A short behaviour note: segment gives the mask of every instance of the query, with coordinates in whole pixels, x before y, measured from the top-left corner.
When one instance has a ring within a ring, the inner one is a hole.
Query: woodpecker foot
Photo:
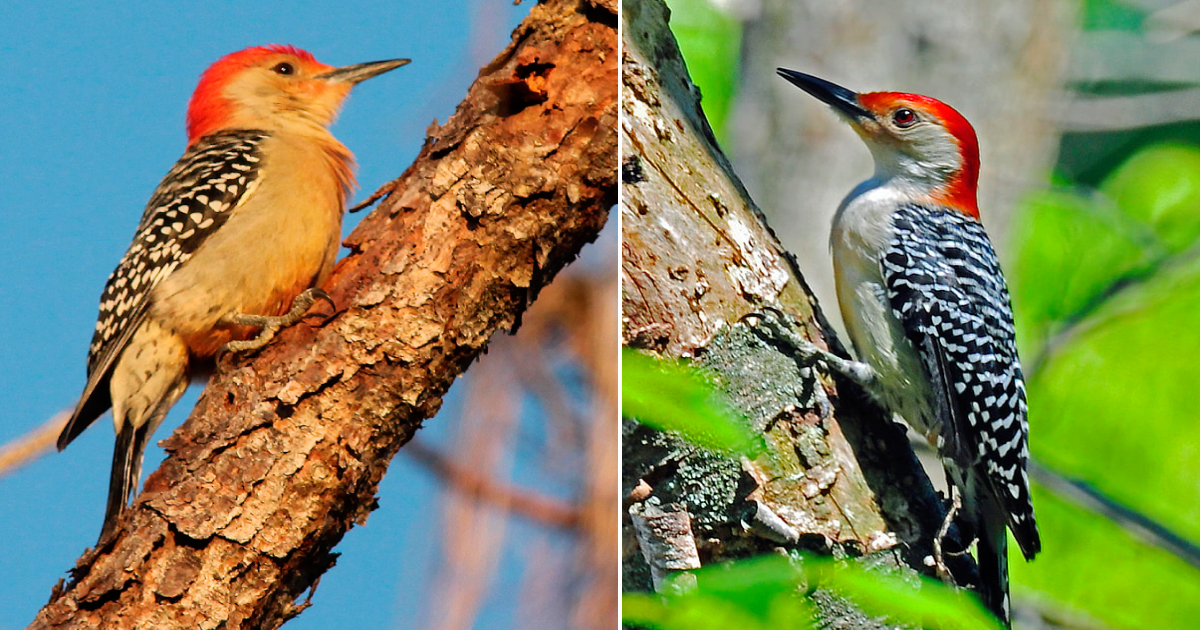
[[[290,311],[280,316],[253,315],[237,313],[225,316],[220,323],[227,325],[237,325],[256,326],[262,328],[256,337],[246,340],[232,341],[225,344],[224,349],[231,352],[239,352],[258,349],[268,344],[282,328],[292,325],[301,320],[314,303],[319,300],[327,302],[330,306],[336,309],[336,305],[331,297],[322,289],[313,287],[306,290],[294,298]]]
[[[962,506],[961,499],[957,486],[951,485],[951,506],[933,542],[934,550],[934,564],[938,577],[946,583],[953,584],[954,580],[952,575],[944,560],[946,553],[943,548],[944,540],[948,534],[950,527]]]
[[[828,370],[835,372],[856,383],[866,391],[872,391],[876,376],[874,371],[868,364],[843,358],[819,347],[799,333],[803,325],[795,318],[773,307],[765,307],[760,311],[745,315],[739,321],[747,324],[763,341],[785,346],[793,352],[796,361],[806,367],[819,363],[824,364]]]

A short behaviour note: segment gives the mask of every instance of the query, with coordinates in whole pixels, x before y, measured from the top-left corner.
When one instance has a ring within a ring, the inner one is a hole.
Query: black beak
[[[814,76],[782,68],[777,68],[777,73],[794,85],[832,107],[840,113],[854,119],[873,118],[872,114],[860,106],[858,99],[858,94],[848,89]]]
[[[410,59],[391,60],[362,63],[334,69],[319,76],[316,78],[349,83],[353,85],[384,73],[409,63]]]

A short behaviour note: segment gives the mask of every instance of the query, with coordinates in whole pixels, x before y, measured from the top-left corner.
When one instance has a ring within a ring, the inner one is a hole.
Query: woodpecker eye
[[[900,108],[895,111],[892,116],[894,123],[901,128],[908,128],[914,125],[918,120],[916,113],[912,110],[908,108]]]
[[[282,62],[275,65],[272,69],[275,73],[282,75],[290,75],[294,74],[294,68],[292,64],[286,62]]]

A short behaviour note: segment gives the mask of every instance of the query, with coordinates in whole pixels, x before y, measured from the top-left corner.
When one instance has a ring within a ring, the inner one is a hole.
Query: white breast
[[[873,393],[881,404],[900,415],[920,432],[930,438],[931,387],[924,367],[915,349],[904,333],[901,323],[892,310],[879,261],[892,243],[895,234],[891,218],[898,204],[911,201],[912,196],[894,188],[894,180],[884,183],[872,179],[858,186],[842,204],[834,218],[830,241],[834,264],[836,288],[842,315],[858,359],[871,365],[879,376],[879,390]]]

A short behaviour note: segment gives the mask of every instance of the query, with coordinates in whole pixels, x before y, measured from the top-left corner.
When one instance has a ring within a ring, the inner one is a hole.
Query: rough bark
[[[730,402],[765,437],[769,452],[753,460],[734,460],[698,450],[678,440],[632,422],[624,423],[623,490],[632,517],[625,527],[624,572],[626,589],[651,590],[651,571],[642,553],[665,541],[642,541],[632,525],[640,515],[665,512],[689,527],[703,564],[787,548],[872,556],[872,562],[922,570],[944,510],[901,430],[849,384],[840,389],[824,375],[818,378],[739,323],[743,316],[771,305],[799,319],[810,338],[843,354],[792,259],[785,253],[717,147],[667,25],[667,8],[658,0],[628,0],[623,4],[622,195],[622,264],[623,344],[668,356],[691,357],[714,373]],[[830,624],[862,618],[844,606],[821,607]],[[967,559],[955,559],[955,573],[968,577],[972,569]],[[676,544],[670,554],[692,553]]]
[[[363,522],[374,506],[377,487],[393,455],[438,408],[447,389],[485,348],[492,333],[514,328],[537,292],[599,232],[616,197],[616,5],[602,0],[549,0],[538,5],[514,33],[511,45],[482,70],[463,103],[445,125],[432,127],[417,161],[385,189],[390,196],[348,238],[349,251],[325,286],[340,308],[328,322],[295,325],[254,356],[224,356],[191,417],[166,443],[169,459],[151,476],[112,540],[79,559],[70,582],[39,613],[32,628],[276,628],[308,605],[295,603],[335,561],[334,547],[353,524]]]

